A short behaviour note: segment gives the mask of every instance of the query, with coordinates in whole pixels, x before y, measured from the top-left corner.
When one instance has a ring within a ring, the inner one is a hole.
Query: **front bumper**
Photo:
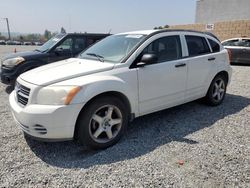
[[[2,67],[1,68],[0,74],[1,76],[1,82],[5,84],[10,84],[14,83],[14,82],[18,76],[18,72],[15,68],[9,69]]]
[[[64,105],[57,106],[53,105],[42,105],[32,104],[22,107],[17,103],[15,95],[15,90],[10,95],[9,100],[13,116],[16,122],[21,129],[27,134],[39,140],[46,140],[50,141],[57,140],[68,140],[73,139],[74,135],[75,125],[79,114],[84,104]]]

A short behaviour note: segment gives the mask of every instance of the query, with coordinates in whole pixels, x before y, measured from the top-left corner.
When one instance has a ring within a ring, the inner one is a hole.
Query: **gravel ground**
[[[26,137],[16,126],[11,115],[8,100],[8,87],[0,83],[0,187],[119,187],[250,187],[250,91],[250,67],[243,67],[233,66],[233,78],[224,103],[217,107],[209,107],[197,102],[193,102],[136,119],[129,127],[127,133],[119,143],[112,147],[101,151],[90,151],[74,142],[48,143],[42,143]]]

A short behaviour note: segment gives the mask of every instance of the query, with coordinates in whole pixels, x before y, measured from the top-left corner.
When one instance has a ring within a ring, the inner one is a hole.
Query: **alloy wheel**
[[[219,80],[218,78],[214,84],[212,94],[213,99],[217,102],[221,101],[223,98],[225,94],[226,88],[224,80],[221,78],[219,78]]]
[[[113,105],[104,105],[95,111],[95,112],[92,116],[89,123],[89,132],[92,139],[99,143],[106,143],[114,139],[118,134],[121,129],[122,125],[122,114],[120,110],[120,109]]]

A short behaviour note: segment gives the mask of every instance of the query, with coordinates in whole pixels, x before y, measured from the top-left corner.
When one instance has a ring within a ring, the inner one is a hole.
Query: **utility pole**
[[[9,40],[11,40],[11,38],[10,31],[8,18],[2,18],[6,20],[8,32]]]

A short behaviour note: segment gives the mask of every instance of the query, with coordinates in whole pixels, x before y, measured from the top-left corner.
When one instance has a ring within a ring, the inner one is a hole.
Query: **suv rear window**
[[[213,52],[219,52],[220,50],[220,45],[216,42],[210,39],[208,39],[209,42]]]
[[[205,38],[204,37],[194,36],[187,36],[189,35],[185,36],[188,48],[189,56],[195,56],[204,54],[211,53],[209,47]]]

